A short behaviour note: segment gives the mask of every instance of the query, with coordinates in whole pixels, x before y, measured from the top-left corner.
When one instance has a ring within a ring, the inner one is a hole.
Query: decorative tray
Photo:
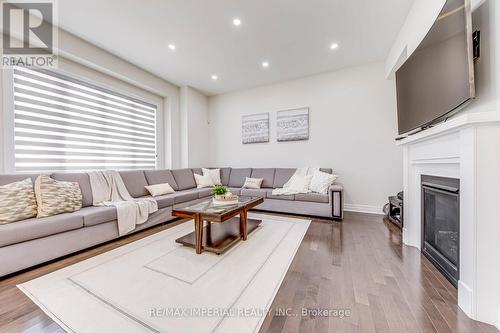
[[[218,195],[213,198],[213,204],[219,206],[234,205],[239,203],[239,198],[237,195],[231,194],[227,194],[223,195]]]

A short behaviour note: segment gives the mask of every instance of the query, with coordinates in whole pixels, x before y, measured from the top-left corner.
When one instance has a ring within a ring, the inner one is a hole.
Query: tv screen
[[[474,81],[474,73],[472,45],[472,17],[470,0],[448,0],[431,29],[415,51],[397,71],[396,76],[398,119],[398,128],[399,134],[407,133],[439,121],[457,111],[475,96]]]

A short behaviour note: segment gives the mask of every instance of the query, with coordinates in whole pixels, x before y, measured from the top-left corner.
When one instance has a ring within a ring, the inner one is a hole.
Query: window
[[[51,71],[19,67],[15,67],[13,76],[14,96],[14,112],[15,166],[16,172],[31,172],[65,170],[126,169],[140,169],[155,168],[157,164],[156,129],[157,106]]]

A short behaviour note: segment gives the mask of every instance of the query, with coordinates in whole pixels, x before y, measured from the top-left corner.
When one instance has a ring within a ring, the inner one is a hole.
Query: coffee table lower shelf
[[[207,222],[207,225],[203,229],[202,250],[219,254],[223,253],[240,241],[242,238],[240,230],[240,220],[237,216],[222,223],[212,222]],[[195,233],[193,232],[177,239],[176,242],[189,247],[195,248]],[[251,234],[259,226],[262,221],[260,220],[248,218],[247,221],[247,235]]]

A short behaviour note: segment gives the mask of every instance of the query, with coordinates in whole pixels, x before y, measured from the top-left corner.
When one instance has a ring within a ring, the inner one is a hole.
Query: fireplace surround
[[[459,257],[460,193],[460,180],[455,178],[440,177],[425,175],[421,175],[422,233],[422,240],[421,251],[448,280],[456,287],[458,286],[459,274]]]
[[[411,136],[398,142],[403,149],[403,181],[405,212],[405,221],[403,229],[403,243],[407,246],[422,250],[422,175],[459,179],[459,258],[457,267],[459,272],[457,285],[458,297],[458,305],[466,315],[473,319],[496,325],[500,330],[500,263],[497,257],[500,250],[500,112],[471,112],[460,115],[425,131]]]

